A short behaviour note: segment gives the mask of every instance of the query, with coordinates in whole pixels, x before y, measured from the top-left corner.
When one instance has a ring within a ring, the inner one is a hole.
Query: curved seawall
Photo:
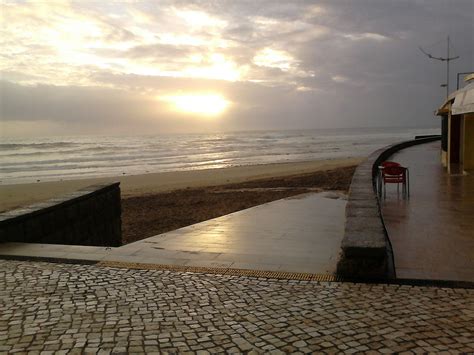
[[[337,270],[337,275],[346,278],[377,279],[385,279],[396,278],[392,250],[389,237],[386,230],[381,212],[376,186],[376,178],[379,165],[396,152],[405,148],[415,145],[440,140],[440,136],[429,136],[399,143],[385,147],[374,152],[362,163],[358,166],[353,176],[349,193],[348,202],[346,206],[346,219],[344,236],[341,246],[342,251]]]

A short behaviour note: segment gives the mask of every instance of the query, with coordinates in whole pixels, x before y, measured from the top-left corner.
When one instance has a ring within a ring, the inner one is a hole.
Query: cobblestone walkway
[[[457,352],[474,352],[474,290],[403,286],[273,280],[238,276],[224,276],[149,270],[133,270],[93,266],[11,261],[0,260],[0,352],[46,351],[50,353],[124,353],[179,352],[205,350],[212,352],[307,352],[322,350],[326,352],[377,350],[377,352],[430,351],[453,350]]]

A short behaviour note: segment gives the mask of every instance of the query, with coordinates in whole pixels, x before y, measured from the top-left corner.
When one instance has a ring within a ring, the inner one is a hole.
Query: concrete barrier
[[[0,214],[0,241],[7,242],[17,242],[101,246],[121,246],[121,211],[119,183],[94,185],[50,200]]]
[[[337,270],[338,276],[345,278],[370,279],[387,279],[396,277],[393,255],[389,237],[386,230],[380,208],[376,185],[376,178],[379,165],[399,150],[415,145],[440,140],[440,136],[430,136],[399,143],[383,148],[374,152],[356,168],[351,184],[346,209],[346,219],[344,236],[341,246],[342,251]]]

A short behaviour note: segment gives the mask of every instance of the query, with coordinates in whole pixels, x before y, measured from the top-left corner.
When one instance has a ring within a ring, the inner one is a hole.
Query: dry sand
[[[170,191],[178,189],[193,188],[209,186],[214,186],[251,181],[251,180],[294,175],[327,170],[356,165],[363,159],[357,158],[349,159],[338,159],[291,163],[285,163],[234,167],[219,169],[213,169],[156,173],[128,176],[110,177],[33,183],[25,184],[0,185],[0,211],[7,210],[52,198],[59,195],[73,191],[86,186],[98,183],[120,181],[123,198]]]

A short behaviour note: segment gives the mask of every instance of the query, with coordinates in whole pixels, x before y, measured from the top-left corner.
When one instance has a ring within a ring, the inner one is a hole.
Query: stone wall
[[[345,232],[341,247],[342,251],[337,270],[338,275],[345,278],[384,279],[396,277],[391,244],[384,224],[376,191],[376,177],[379,165],[399,150],[415,145],[440,140],[440,136],[430,136],[395,144],[376,151],[357,167],[352,180],[346,208],[346,217]]]
[[[121,211],[119,183],[112,183],[89,186],[80,190],[50,200],[0,214],[0,242],[16,242],[99,246],[121,246]]]

